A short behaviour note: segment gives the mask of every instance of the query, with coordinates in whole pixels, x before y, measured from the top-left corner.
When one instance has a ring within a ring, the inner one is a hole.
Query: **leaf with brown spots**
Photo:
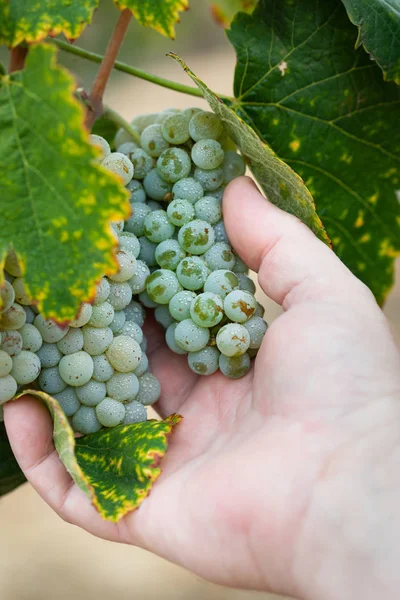
[[[125,9],[129,9],[135,17],[143,26],[151,28],[172,39],[175,39],[175,25],[179,20],[179,13],[188,9],[189,5],[189,0],[113,0],[121,10]]]

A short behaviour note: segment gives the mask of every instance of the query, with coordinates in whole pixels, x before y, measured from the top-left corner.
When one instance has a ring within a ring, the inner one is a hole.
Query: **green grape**
[[[152,157],[147,154],[143,149],[137,148],[130,153],[130,159],[132,163],[134,171],[133,179],[139,180],[144,179],[147,174],[152,170],[154,164]]]
[[[175,145],[182,144],[188,141],[190,137],[189,130],[189,120],[188,116],[182,113],[177,113],[175,114],[171,114],[166,117],[162,125],[162,134],[165,140],[170,143]]]
[[[131,217],[125,222],[125,231],[133,234],[138,237],[143,236],[144,234],[144,224],[146,217],[151,211],[150,207],[145,204],[136,204],[133,208],[133,213]]]
[[[169,205],[167,209],[168,218],[170,222],[179,227],[184,225],[192,220],[195,216],[195,210],[192,204],[188,201],[183,199],[177,198],[172,201]]]
[[[218,242],[213,245],[204,255],[205,261],[212,271],[217,270],[230,270],[234,267],[236,258],[234,254],[230,245],[224,242]]]
[[[122,329],[120,333],[129,337],[130,337],[136,341],[139,345],[142,343],[143,339],[143,331],[140,325],[139,325],[133,321],[127,321]]]
[[[222,133],[219,137],[218,140],[222,147],[225,153],[226,152],[231,151],[231,150],[236,151],[236,145],[233,141],[229,136],[228,132],[224,129]]]
[[[139,238],[140,248],[140,252],[138,257],[142,262],[146,263],[149,267],[157,265],[157,262],[155,256],[155,252],[157,247],[157,243],[151,242],[146,236],[142,236]]]
[[[26,324],[32,324],[36,315],[37,314],[33,311],[31,306],[24,306],[24,309],[26,313]]]
[[[31,305],[31,300],[27,294],[24,283],[24,279],[21,277],[14,279],[12,284],[15,294],[15,300],[18,304],[23,305]],[[0,312],[4,312],[5,308],[4,310],[3,306]]]
[[[187,351],[180,347],[177,343],[175,339],[175,332],[177,325],[177,323],[171,323],[173,324],[169,325],[166,331],[165,338],[167,345],[170,349],[172,351],[176,354],[181,355],[187,354]]]
[[[44,342],[51,343],[55,343],[62,339],[68,333],[69,329],[68,327],[61,328],[54,322],[50,320],[44,319],[42,315],[37,315],[34,321],[34,325],[39,331],[41,335]],[[92,311],[90,309],[90,316]]]
[[[13,250],[10,250],[6,258],[4,267],[7,272],[14,277],[21,277],[23,274],[21,268],[19,264],[18,258],[16,254]]]
[[[248,332],[250,337],[249,349],[256,349],[260,348],[263,339],[268,328],[268,324],[259,316],[252,316],[244,325]]]
[[[125,335],[120,335],[114,338],[106,352],[106,356],[113,367],[118,371],[122,373],[128,373],[134,371],[137,366],[140,362],[142,352],[138,343],[130,337]]]
[[[172,191],[174,198],[184,199],[193,204],[203,197],[204,191],[200,183],[191,177],[187,177],[176,182],[173,187]]]
[[[38,376],[41,370],[41,363],[39,357],[33,352],[22,350],[19,354],[12,359],[13,364],[10,374],[15,380],[18,385],[26,385],[34,381]]]
[[[26,320],[26,313],[23,307],[16,303],[14,303],[7,310],[0,314],[0,329],[9,330],[18,330],[25,324]]]
[[[130,302],[132,298],[132,290],[129,282],[125,282],[121,283],[110,283],[110,293],[107,301],[111,304],[115,311],[119,311],[124,309]],[[137,270],[139,270],[138,263],[141,261],[137,261]]]
[[[76,388],[75,391],[77,397],[81,403],[87,406],[95,406],[101,402],[106,396],[106,386],[104,382],[100,382],[92,379],[82,386]]]
[[[89,140],[90,144],[95,147],[99,150],[99,155],[95,158],[93,162],[100,164],[104,159],[107,156],[111,153],[110,145],[104,138],[98,135],[94,134],[89,134]]]
[[[119,425],[123,422],[125,415],[125,408],[122,403],[107,397],[103,401],[98,404],[95,409],[97,420],[98,418],[99,423],[105,427],[115,427]]]
[[[156,210],[148,214],[145,220],[144,229],[144,233],[149,240],[155,243],[159,243],[171,238],[174,235],[175,229],[174,225],[169,222],[167,212],[163,210]]]
[[[258,302],[256,304],[256,309],[254,315],[255,316],[263,317],[265,312],[265,308]]]
[[[156,168],[154,168],[147,174],[143,182],[144,188],[148,196],[154,200],[163,200],[167,195],[171,193],[172,188],[171,184],[163,180],[160,176]]]
[[[147,291],[144,291],[139,294],[139,299],[142,304],[147,308],[156,308],[158,305],[158,303],[152,300],[147,293]]]
[[[186,178],[189,174],[191,170],[191,161],[189,155],[181,148],[172,147],[162,152],[157,161],[157,169],[158,173],[163,180],[169,183],[174,183],[183,178]]]
[[[197,352],[189,352],[188,357],[188,364],[191,370],[199,375],[203,375],[206,376],[211,375],[217,371],[219,367],[219,362],[220,352],[214,347],[208,346]]]
[[[6,402],[14,397],[17,391],[17,383],[14,378],[10,374],[0,378],[0,406]]]
[[[243,323],[249,320],[253,315],[256,309],[256,300],[253,295],[246,291],[240,290],[234,290],[227,295],[224,300],[224,310],[229,319],[234,322]]]
[[[248,266],[246,265],[238,255],[236,255],[236,261],[233,270],[236,273],[240,273],[247,274],[249,270]]]
[[[111,227],[114,233],[116,238],[118,238],[119,234],[123,231],[124,227],[124,221],[122,220],[120,221],[112,222],[111,225]]]
[[[130,203],[144,203],[146,200],[146,194],[141,183],[136,179],[132,179],[130,183],[127,186],[127,190],[131,192]]]
[[[224,222],[221,220],[215,225],[214,226],[215,242],[220,242],[229,243],[229,241],[228,237],[226,233]]]
[[[250,367],[250,358],[247,352],[237,357],[228,357],[223,354],[220,355],[219,360],[219,367],[222,373],[227,377],[231,379],[237,379],[243,377],[248,371]]]
[[[213,225],[219,222],[222,216],[222,211],[221,202],[217,199],[213,197],[209,196],[205,196],[195,204],[195,210],[196,218],[207,222]]]
[[[135,400],[125,404],[125,416],[123,422],[124,425],[132,424],[136,423],[145,422],[147,419],[147,412],[145,406]]]
[[[139,258],[140,248],[140,243],[137,237],[132,232],[125,231],[120,234],[119,239],[120,246],[121,250],[129,251],[135,258]],[[107,298],[104,299],[107,300]]]
[[[238,288],[239,283],[236,276],[232,271],[220,269],[212,272],[208,277],[204,285],[204,292],[212,292],[222,297],[220,298],[225,298],[229,293]]]
[[[114,334],[120,332],[124,325],[126,320],[125,312],[123,310],[119,310],[114,312],[114,317],[112,321],[109,325],[110,328]]]
[[[107,300],[110,293],[110,285],[107,278],[103,277],[97,286],[96,293],[93,303],[94,305],[98,305],[101,304]]]
[[[81,386],[87,383],[91,378],[93,374],[93,369],[94,369],[92,357],[85,351],[80,351],[64,356],[60,361],[58,367],[60,376],[65,382],[67,384],[73,387]]]
[[[146,284],[146,289],[151,299],[160,304],[168,304],[172,297],[179,291],[180,287],[179,282],[176,276],[172,271],[165,269],[158,269],[148,277]]]
[[[63,391],[57,394],[54,394],[54,398],[57,400],[66,416],[70,417],[77,412],[81,405],[79,399],[78,399],[74,388],[67,386]]]
[[[169,312],[172,318],[177,321],[181,321],[190,318],[190,308],[193,300],[197,299],[197,294],[192,291],[183,290],[179,292],[173,296],[169,303]]]
[[[219,142],[213,139],[201,139],[194,144],[191,151],[191,157],[194,164],[198,167],[205,170],[216,169],[223,163],[224,157],[224,153]]]
[[[142,351],[142,355],[141,360],[138,366],[136,367],[135,371],[135,375],[138,377],[142,375],[147,371],[149,366],[148,359],[145,353],[143,352],[145,352],[141,347]],[[157,307],[160,308],[162,307]]]
[[[9,281],[5,280],[0,289],[0,314],[6,311],[11,307],[15,300],[15,293],[14,289],[12,285]]]
[[[92,327],[87,325],[82,328],[83,338],[83,350],[93,357],[94,356],[102,354],[107,350],[113,339],[113,333],[109,327],[100,328]]]
[[[60,351],[63,355],[71,354],[78,351],[82,350],[84,341],[83,336],[82,330],[78,328],[71,328],[68,332],[66,336],[57,342],[57,346]]]
[[[138,132],[140,135],[146,127],[155,123],[158,116],[158,113],[148,113],[150,114],[145,114],[137,115],[131,122],[131,123],[135,128]]]
[[[229,357],[234,357],[239,356],[245,353],[249,347],[250,341],[250,337],[246,328],[242,325],[235,323],[230,323],[223,326],[219,331],[216,338],[216,344],[221,353]]]
[[[133,322],[142,327],[144,323],[145,317],[145,312],[142,306],[137,302],[133,300],[124,310],[126,317],[127,322]]]
[[[0,378],[7,376],[10,372],[12,368],[13,364],[13,360],[12,359],[5,351],[1,350],[0,351]]]
[[[39,386],[41,390],[51,395],[59,393],[65,389],[66,385],[65,381],[61,377],[59,372],[58,367],[42,368],[42,369],[38,379]]]
[[[207,278],[210,272],[205,262],[199,257],[195,256],[191,256],[183,259],[178,265],[176,272],[177,277],[179,282],[185,289],[195,291],[201,289],[204,285]]]
[[[243,158],[238,154],[234,151],[227,151],[224,156],[222,167],[223,173],[223,180],[226,185],[235,178],[244,175],[246,170],[246,166]]]
[[[163,138],[162,133],[162,128],[160,124],[153,124],[145,128],[141,134],[140,140],[142,148],[146,153],[152,157],[158,157],[163,151],[169,147],[169,143]]]
[[[221,206],[224,192],[226,188],[226,186],[221,186],[214,191],[210,191],[207,195],[212,197],[220,201]]]
[[[92,356],[94,369],[92,377],[94,381],[102,382],[106,382],[114,373],[114,369],[105,354],[100,355],[96,356]]]
[[[254,295],[256,291],[256,287],[252,279],[246,275],[242,273],[235,273],[238,279],[239,283],[239,289],[245,291],[249,292],[249,293]]]
[[[18,354],[22,349],[22,338],[19,332],[15,330],[10,330],[5,333],[5,337],[2,336],[1,349],[3,350],[12,357]]]
[[[43,343],[39,350],[36,352],[41,362],[42,368],[47,368],[56,367],[59,363],[63,355],[58,348],[57,344],[53,343]]]
[[[167,305],[160,305],[155,308],[154,315],[156,321],[166,329],[174,322],[174,320],[170,313],[169,309]]]
[[[198,112],[202,112],[202,109],[201,109],[197,107],[191,107],[182,110],[182,114],[186,119],[190,120],[194,114],[195,114]]]
[[[72,416],[72,426],[75,432],[77,432],[86,435],[97,432],[101,429],[101,425],[97,418],[96,413],[94,408],[85,406],[81,406],[76,413]]]
[[[219,188],[223,181],[223,172],[221,168],[207,170],[196,167],[194,174],[194,179],[198,181],[206,192],[210,192],[214,191]]]
[[[121,128],[120,128],[117,132],[114,139],[114,146],[117,148],[123,144],[129,142],[133,142],[133,139],[131,135],[125,129]]]
[[[215,239],[213,227],[208,222],[200,220],[194,220],[181,227],[178,234],[178,240],[182,248],[188,253],[198,255],[205,253],[213,244]]]
[[[198,295],[192,302],[190,308],[190,316],[194,323],[202,327],[212,327],[218,324],[222,320],[224,312],[223,303],[221,297],[213,293],[205,292]]]
[[[165,109],[158,114],[156,119],[156,123],[162,126],[168,117],[173,115],[178,114],[181,112],[179,109]]]
[[[146,406],[154,404],[159,399],[161,392],[160,384],[158,380],[155,376],[150,373],[145,373],[139,377],[139,390],[135,400]]]
[[[135,373],[116,373],[106,382],[107,394],[109,397],[120,402],[131,401],[136,397],[139,389],[139,382]]]
[[[144,291],[146,287],[146,281],[150,274],[150,271],[147,265],[143,261],[139,260],[137,262],[137,268],[136,272],[133,276],[128,282],[130,287],[133,294],[138,294]]]
[[[214,113],[203,111],[199,111],[193,115],[189,122],[189,129],[190,135],[194,141],[198,141],[202,139],[212,139],[216,140],[221,134],[223,130],[222,122]]]
[[[136,142],[132,141],[127,141],[116,148],[118,152],[123,154],[129,158],[130,158],[130,156],[131,152],[138,148],[138,144]]]
[[[114,309],[110,303],[106,301],[100,304],[93,306],[92,314],[90,319],[87,324],[92,327],[100,327],[98,328],[106,327],[112,322],[115,313]],[[77,329],[72,329],[67,335],[64,339],[68,338],[69,335],[81,330]]]
[[[133,176],[134,168],[131,161],[128,157],[121,153],[117,152],[113,152],[106,157],[102,162],[101,165],[109,171],[114,174],[121,178],[123,185],[127,185],[131,180]]]
[[[164,210],[164,205],[154,200],[149,200],[147,203],[147,204],[152,211],[160,210]]]
[[[175,341],[181,348],[189,352],[199,351],[207,345],[210,335],[209,329],[197,325],[190,319],[185,319],[177,324],[175,331]]]
[[[27,350],[33,352],[37,352],[41,347],[43,343],[42,337],[39,331],[33,324],[25,323],[19,330],[22,340],[22,349]]]
[[[172,239],[168,239],[160,243],[156,248],[155,254],[155,258],[159,266],[164,269],[169,269],[175,271],[180,261],[184,259],[186,255],[184,251],[181,247],[177,240]]]

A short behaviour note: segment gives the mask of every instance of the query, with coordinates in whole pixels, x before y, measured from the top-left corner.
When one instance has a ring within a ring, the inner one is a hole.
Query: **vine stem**
[[[172,81],[162,77],[152,74],[140,69],[119,61],[115,61],[114,65],[114,69],[147,81],[168,89],[196,97],[203,98],[201,91],[197,88]],[[91,52],[58,39],[52,39],[51,41],[62,50],[88,60],[95,63],[102,63],[102,55]],[[232,100],[231,97],[221,94],[217,94],[221,99],[228,100]]]
[[[25,59],[28,52],[28,48],[20,45],[15,47],[10,50],[9,73],[19,70],[23,69],[25,64]]]
[[[97,117],[101,115],[103,110],[102,102],[105,89],[111,73],[113,69],[115,61],[124,38],[129,24],[132,17],[132,12],[128,9],[124,9],[121,13],[107,47],[106,52],[102,61],[89,96],[90,104],[87,112],[86,125],[90,130]]]
[[[103,116],[125,130],[128,134],[129,133],[135,142],[140,145],[140,136],[136,129],[127,121],[120,115],[115,111],[106,105],[104,108]]]

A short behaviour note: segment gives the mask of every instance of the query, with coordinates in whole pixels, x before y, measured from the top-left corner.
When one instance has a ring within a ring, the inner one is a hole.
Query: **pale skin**
[[[386,320],[370,292],[310,230],[293,217],[268,204],[249,179],[240,177],[229,185],[224,195],[224,216],[229,237],[240,256],[258,275],[259,283],[268,296],[283,306],[284,313],[270,325],[253,369],[241,380],[229,381],[220,374],[199,378],[188,369],[185,357],[177,356],[161,345],[162,333],[152,324],[149,330],[150,362],[164,389],[157,407],[162,416],[178,411],[184,418],[173,435],[160,478],[141,507],[116,524],[103,521],[82,492],[75,486],[56,455],[52,440],[52,424],[45,408],[29,396],[5,407],[6,426],[15,455],[32,486],[62,518],[102,538],[141,546],[219,584],[281,593],[307,600],[392,600],[400,595],[400,354]]]

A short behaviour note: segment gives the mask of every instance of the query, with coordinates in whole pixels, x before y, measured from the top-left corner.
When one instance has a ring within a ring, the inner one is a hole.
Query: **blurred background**
[[[0,600],[130,600],[135,597],[144,600],[178,600],[182,599],[235,600],[277,600],[278,596],[228,589],[206,583],[188,572],[139,549],[103,541],[61,521],[27,484],[0,500]],[[120,60],[170,79],[188,84],[192,83],[176,63],[164,55],[171,49],[181,56],[195,73],[217,92],[231,95],[235,60],[234,53],[222,30],[213,20],[207,0],[191,0],[191,9],[182,15],[181,23],[177,27],[177,40],[171,41],[133,21],[120,55]],[[114,72],[104,101],[129,120],[143,112],[153,112],[169,107],[207,106],[203,101],[159,87],[127,75]],[[109,1],[101,3],[91,26],[86,29],[78,45],[102,54],[119,12]],[[88,88],[99,66],[60,52],[59,61],[73,71],[82,85]],[[397,285],[388,299],[385,310],[400,343],[400,262],[398,262]],[[271,322],[280,312],[280,308],[260,293],[258,298],[266,307],[266,319]],[[4,50],[0,55],[0,60],[8,61]]]

